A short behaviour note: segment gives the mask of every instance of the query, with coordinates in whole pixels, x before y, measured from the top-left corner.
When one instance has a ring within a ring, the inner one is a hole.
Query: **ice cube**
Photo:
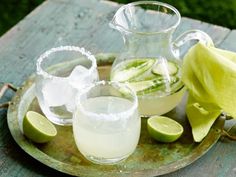
[[[81,65],[79,65],[75,67],[71,73],[69,77],[69,80],[78,80],[82,79],[85,73],[89,71],[87,68]]]
[[[59,79],[53,79],[44,83],[44,85],[42,89],[43,96],[46,104],[49,106],[61,106],[68,102],[68,98],[69,100],[72,96],[70,95],[72,94],[71,89],[69,85],[67,80]]]
[[[76,101],[77,89],[71,88],[71,93],[70,97],[71,95],[70,99],[68,96],[68,99],[65,105],[67,110],[67,111],[71,112],[75,112],[74,111],[76,107]]]
[[[88,71],[88,69],[86,67],[79,65],[75,67],[71,73],[69,77],[69,82],[71,86],[75,88],[80,89],[86,84],[87,80],[85,77],[85,75]]]

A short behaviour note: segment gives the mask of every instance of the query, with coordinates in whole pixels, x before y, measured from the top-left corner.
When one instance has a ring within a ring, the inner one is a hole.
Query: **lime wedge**
[[[54,137],[56,136],[57,132],[56,128],[55,127],[47,118],[36,112],[32,111],[28,111],[25,116],[23,122],[23,131],[25,136],[31,140],[37,143],[44,143],[49,141]]]
[[[155,60],[151,59],[137,59],[133,60],[129,60],[121,63],[116,66],[114,70],[111,74],[111,80],[116,81],[122,82],[130,80],[142,74],[152,67],[152,66],[155,62]]]
[[[150,117],[147,121],[147,128],[150,135],[152,137],[158,141],[167,143],[172,142],[176,140],[181,136],[183,132],[183,128],[181,124],[170,118],[162,116],[152,116],[154,117]]]

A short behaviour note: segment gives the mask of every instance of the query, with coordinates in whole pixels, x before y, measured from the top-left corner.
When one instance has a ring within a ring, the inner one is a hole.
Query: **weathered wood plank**
[[[92,46],[94,42],[92,38],[98,27],[103,21],[104,14],[110,11],[108,7],[93,3],[97,1],[91,1],[91,3],[82,3],[78,6],[70,3],[56,3],[53,1],[46,1],[44,4],[31,14],[0,39],[0,50],[2,54],[0,58],[0,61],[5,61],[0,64],[0,74],[9,73],[7,76],[3,77],[0,81],[4,82],[8,81],[18,85],[27,78],[29,73],[32,73],[35,69],[35,62],[37,57],[44,51],[52,47],[65,44],[71,44],[83,46],[87,48],[88,44]],[[21,78],[14,79],[16,73]],[[18,65],[18,60],[22,64]],[[13,74],[12,68],[14,68],[14,72]]]
[[[220,48],[236,52],[236,30],[232,30],[227,36],[224,40],[220,45]]]
[[[228,28],[223,27],[207,23],[199,21],[199,20],[190,19],[190,18],[183,17],[180,24],[178,29],[177,31],[177,35],[181,34],[183,32],[188,30],[195,29],[201,30],[205,32],[212,38],[215,45],[219,45],[222,41],[227,35],[230,31]]]
[[[106,52],[119,52],[123,44],[121,37],[119,33],[109,28],[108,24],[114,14],[119,6],[113,3],[106,3],[94,0],[87,1],[85,0],[48,0],[36,9],[23,20],[3,36],[0,39],[0,82],[10,82],[16,85],[20,85],[29,75],[35,71],[35,66],[36,58],[44,51],[52,47],[69,44],[82,46],[88,49],[93,53]],[[64,175],[41,164],[22,151],[13,140],[7,127],[6,118],[6,110],[0,111],[0,176],[60,176]],[[188,167],[166,176],[202,176],[236,176],[233,159],[234,160],[236,156],[235,145],[232,141],[219,142],[219,143],[203,157]],[[233,39],[236,39],[236,33],[233,32],[228,35],[229,29],[205,23],[187,18],[183,18],[180,26],[176,32],[175,36],[189,29],[199,29],[204,31],[209,34],[217,45],[224,47],[228,49],[236,50],[233,46]],[[8,93],[4,100],[9,100],[12,94]],[[225,39],[222,45],[219,44]]]

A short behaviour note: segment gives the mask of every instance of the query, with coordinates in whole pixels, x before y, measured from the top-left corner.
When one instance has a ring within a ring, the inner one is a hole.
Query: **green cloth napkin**
[[[200,43],[198,43],[191,48],[187,53],[184,58],[182,70],[182,80],[184,84],[185,84],[189,91],[189,97],[186,109],[187,116],[189,120],[191,126],[194,139],[196,142],[200,142],[206,136],[215,120],[220,114],[223,111],[232,116],[236,118],[236,53],[216,48],[213,46],[206,46]]]

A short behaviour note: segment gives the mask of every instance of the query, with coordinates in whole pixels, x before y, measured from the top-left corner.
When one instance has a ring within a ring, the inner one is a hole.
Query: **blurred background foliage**
[[[160,1],[168,3],[176,7],[180,12],[182,16],[188,17],[196,19],[210,23],[219,25],[227,27],[231,29],[236,29],[236,0],[179,0],[158,0]],[[37,6],[45,0],[0,0],[0,36],[19,21]],[[129,3],[135,0],[111,0],[120,3]]]
[[[37,6],[45,0],[0,0],[0,36],[14,25],[30,12]]]

